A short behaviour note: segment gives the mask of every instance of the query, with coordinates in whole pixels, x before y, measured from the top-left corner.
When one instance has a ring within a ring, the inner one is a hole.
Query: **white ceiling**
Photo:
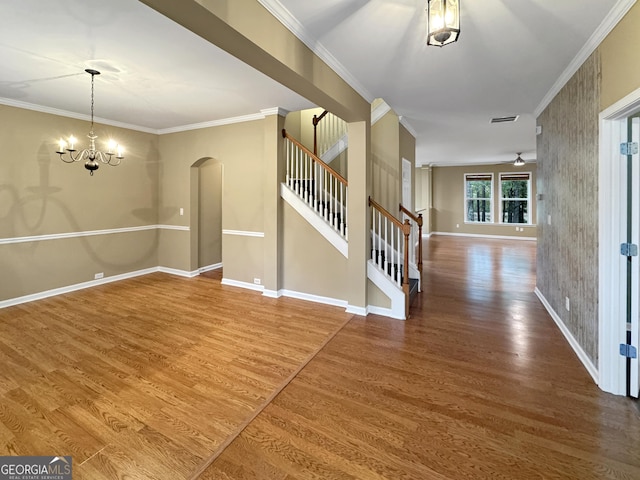
[[[535,110],[615,5],[617,0],[461,0],[461,37],[457,43],[441,48],[425,46],[425,0],[260,0],[266,7],[288,19],[289,27],[321,54],[369,100],[382,97],[417,134],[417,164],[501,163],[513,160],[517,151],[527,160],[535,159]],[[83,70],[92,67],[103,72],[96,80],[96,116],[117,124],[133,125],[142,130],[160,132],[200,123],[254,114],[274,106],[297,111],[313,104],[135,0],[1,0],[0,61],[0,103],[20,106],[28,104],[85,115],[89,108],[90,78]],[[520,115],[514,124],[490,124],[492,116]]]

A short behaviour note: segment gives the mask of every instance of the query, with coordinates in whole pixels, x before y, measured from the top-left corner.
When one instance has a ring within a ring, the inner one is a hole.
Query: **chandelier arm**
[[[107,161],[106,163],[111,166],[116,166],[120,165],[121,162],[124,157],[118,156],[110,156],[109,159],[108,163]]]
[[[70,152],[69,155],[70,159],[65,158],[66,153],[56,152],[57,153],[60,155],[60,158],[63,162],[68,163],[73,163],[78,160],[74,159],[74,158]]]

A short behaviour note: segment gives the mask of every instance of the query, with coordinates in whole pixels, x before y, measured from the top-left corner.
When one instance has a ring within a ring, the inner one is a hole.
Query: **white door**
[[[635,348],[635,358],[628,359],[629,377],[629,394],[635,398],[639,398],[640,388],[639,348],[640,326],[640,259],[637,255],[629,257],[630,264],[628,280],[631,284],[628,289],[630,302],[630,310],[628,318],[628,343]],[[640,245],[640,155],[637,153],[627,156],[627,163],[630,180],[627,191],[630,198],[629,207],[631,218],[629,224],[630,229],[629,240],[632,244]],[[628,123],[629,141],[637,144],[640,140],[640,116],[630,117]]]
[[[402,203],[405,208],[410,211],[413,211],[412,198],[412,184],[411,167],[411,163],[409,160],[402,158]]]

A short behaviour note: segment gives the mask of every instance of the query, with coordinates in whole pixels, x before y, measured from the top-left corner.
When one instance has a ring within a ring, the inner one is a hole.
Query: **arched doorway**
[[[190,190],[191,216],[190,220],[191,230],[191,271],[198,270],[200,273],[217,269],[222,267],[222,200],[223,166],[220,161],[210,157],[204,157],[193,163],[191,167],[190,184]]]

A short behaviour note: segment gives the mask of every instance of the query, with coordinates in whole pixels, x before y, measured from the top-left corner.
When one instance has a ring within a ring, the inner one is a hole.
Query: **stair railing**
[[[405,294],[405,313],[408,319],[409,311],[409,249],[409,239],[411,232],[411,227],[409,219],[402,222],[390,213],[379,204],[369,197],[369,206],[371,206],[371,221],[372,239],[371,258],[377,266],[401,288]]]
[[[282,134],[285,140],[286,154],[286,185],[330,224],[344,239],[348,241],[347,219],[348,181],[283,129]]]
[[[338,117],[325,110],[320,116],[314,115],[312,120],[314,131],[314,144],[313,151],[316,156],[321,157],[343,137],[346,133],[346,122]]]
[[[416,265],[419,272],[420,280],[420,286],[422,286],[423,276],[423,272],[422,241],[422,236],[423,218],[421,213],[416,214],[407,209],[400,203],[399,208],[400,212],[408,217],[413,222],[410,238],[411,251],[410,254],[410,260]],[[416,253],[416,243],[417,245],[417,256]]]

